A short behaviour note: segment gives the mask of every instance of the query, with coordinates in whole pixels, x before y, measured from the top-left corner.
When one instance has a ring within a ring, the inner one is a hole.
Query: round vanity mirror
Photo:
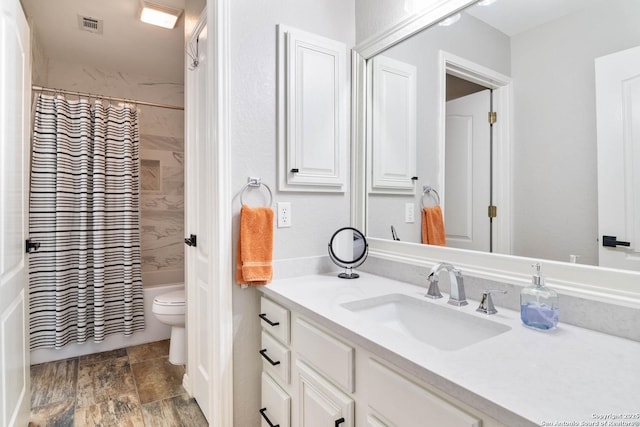
[[[354,279],[359,277],[358,273],[353,273],[352,269],[361,265],[366,259],[368,252],[368,245],[364,235],[357,229],[350,227],[345,227],[336,231],[331,238],[328,245],[329,256],[334,263],[340,267],[345,268],[345,272],[338,275],[338,277],[346,279]]]

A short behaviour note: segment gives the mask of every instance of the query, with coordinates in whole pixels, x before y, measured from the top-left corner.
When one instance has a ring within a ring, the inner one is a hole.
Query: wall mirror
[[[506,269],[530,262],[517,257],[537,258],[556,265],[551,269],[567,282],[612,271],[588,266],[603,266],[619,271],[623,282],[637,280],[636,272],[626,275],[619,270],[636,270],[640,240],[640,186],[634,193],[597,181],[603,150],[598,148],[598,116],[602,109],[597,103],[596,62],[640,45],[640,3],[633,0],[564,0],[556,1],[516,0],[488,2],[452,1],[436,6],[355,48],[356,112],[359,175],[355,179],[359,193],[355,203],[356,224],[365,229],[372,253],[379,250],[389,254],[425,254],[427,258],[445,256],[475,265],[478,260],[496,261]],[[420,241],[420,204],[432,201],[422,190],[428,186],[438,191],[445,216],[448,248],[424,248]],[[621,148],[623,165],[613,167],[631,176],[640,169],[640,155],[637,148],[640,137],[637,114],[625,136],[631,143]],[[630,247],[605,249],[622,257],[623,262],[602,263],[602,234],[632,241]],[[599,221],[609,216],[598,211],[603,203],[623,213],[622,220],[612,220],[609,231],[599,230]],[[496,122],[489,123],[489,111],[497,112]],[[623,102],[640,103],[639,94]],[[474,134],[482,126],[484,141]],[[401,242],[393,241],[391,225]],[[637,287],[630,284],[628,289],[637,296]],[[470,111],[480,104],[480,115]],[[564,265],[574,260],[581,266]]]

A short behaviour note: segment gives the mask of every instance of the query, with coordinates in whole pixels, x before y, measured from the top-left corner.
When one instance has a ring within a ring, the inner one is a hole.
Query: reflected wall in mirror
[[[423,185],[430,185],[439,192],[445,216],[448,246],[538,258],[598,265],[601,234],[617,235],[620,240],[630,240],[634,227],[640,239],[640,219],[628,220],[640,207],[640,196],[621,197],[621,203],[608,203],[603,208],[625,212],[626,219],[610,225],[610,231],[598,230],[598,193],[623,191],[619,188],[598,189],[598,153],[595,60],[640,45],[640,3],[636,0],[559,0],[555,1],[509,0],[486,6],[475,5],[461,12],[459,21],[449,26],[435,25],[368,59],[370,108],[368,112],[366,236],[391,240],[390,226],[394,226],[401,241],[420,243],[421,237],[420,211]],[[467,74],[443,66],[448,56],[485,71],[486,75]],[[491,131],[486,114],[492,110],[497,112],[497,126],[503,126],[501,132]],[[476,103],[487,106],[478,118],[461,109]],[[455,95],[454,81],[472,82],[471,89],[463,88]],[[396,66],[385,74],[378,71],[377,61]],[[633,155],[629,172],[640,167],[640,154]],[[479,128],[490,141],[477,142],[475,133]],[[630,146],[640,146],[639,134],[633,134],[626,152]],[[497,216],[490,221],[488,206],[496,205]],[[414,78],[415,96],[408,94]],[[625,254],[626,249],[609,249]],[[634,268],[618,264],[615,268]],[[635,116],[633,128],[639,127]],[[454,118],[445,122],[447,114]]]

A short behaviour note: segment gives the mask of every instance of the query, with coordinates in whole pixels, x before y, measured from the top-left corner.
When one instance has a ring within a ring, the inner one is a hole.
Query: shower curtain
[[[99,100],[68,100],[60,96],[49,96],[40,94],[36,100],[32,152],[30,208],[30,238],[41,246],[29,256],[30,284],[30,329],[31,349],[49,347],[60,348],[71,342],[83,343],[90,339],[100,343],[108,335],[118,333],[129,335],[144,328],[144,310],[140,259],[139,212],[139,146],[138,113],[134,106],[114,106]]]

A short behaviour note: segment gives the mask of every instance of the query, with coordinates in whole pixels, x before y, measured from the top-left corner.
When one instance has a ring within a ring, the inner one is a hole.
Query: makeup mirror
[[[352,269],[361,265],[366,259],[368,252],[368,245],[365,236],[357,229],[350,227],[345,227],[336,231],[331,238],[328,245],[328,250],[331,260],[339,267],[345,268],[345,272],[339,274],[338,277],[345,279],[354,279],[359,277],[358,273],[353,273]]]

